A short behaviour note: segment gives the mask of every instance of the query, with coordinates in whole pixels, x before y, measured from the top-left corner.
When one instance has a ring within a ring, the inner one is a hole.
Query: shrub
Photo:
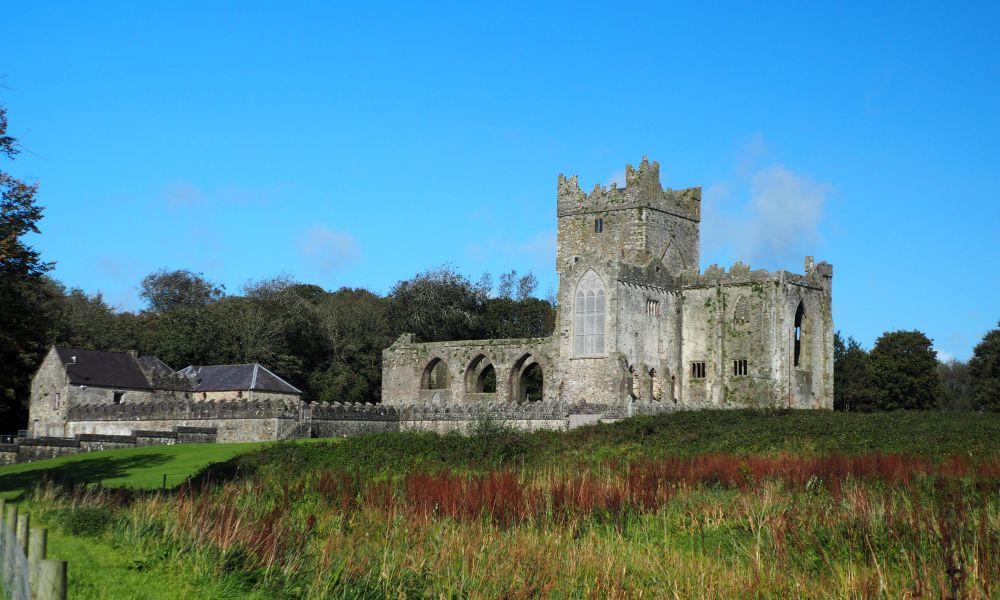
[[[96,537],[102,534],[113,521],[114,516],[110,508],[103,506],[83,506],[61,509],[55,514],[55,521],[60,527],[69,534],[81,536]]]

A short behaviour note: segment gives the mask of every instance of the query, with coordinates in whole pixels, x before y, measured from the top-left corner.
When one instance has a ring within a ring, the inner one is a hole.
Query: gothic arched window
[[[734,310],[734,324],[739,325],[743,325],[749,323],[750,318],[749,313],[749,308],[747,298],[741,295],[736,302]]]
[[[600,356],[605,354],[605,330],[606,298],[603,283],[595,271],[588,271],[578,285],[575,297],[574,356]]]
[[[801,300],[795,312],[794,325],[794,366],[797,367],[803,366],[803,352],[802,352],[807,335],[805,319],[806,321],[806,315],[804,305]]]

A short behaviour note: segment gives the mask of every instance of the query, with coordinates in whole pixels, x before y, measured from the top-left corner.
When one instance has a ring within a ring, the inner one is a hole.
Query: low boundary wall
[[[209,401],[192,401],[133,403],[72,406],[69,410],[67,428],[73,438],[17,438],[14,444],[0,444],[0,464],[22,463],[76,453],[121,448],[188,443],[275,441],[299,438],[329,438],[402,431],[420,431],[470,433],[483,420],[499,422],[524,430],[565,430],[591,423],[616,421],[631,416],[677,411],[675,404],[656,401],[637,401],[621,405],[550,402],[523,403],[491,402],[454,404],[424,404],[399,406],[345,403],[290,403],[277,400],[251,401]]]

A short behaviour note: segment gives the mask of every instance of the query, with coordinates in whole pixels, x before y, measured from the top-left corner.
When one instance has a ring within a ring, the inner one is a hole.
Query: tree
[[[150,311],[157,314],[164,314],[179,308],[203,307],[223,296],[225,286],[218,285],[204,278],[202,274],[184,270],[169,271],[164,269],[146,276],[141,283],[140,297],[148,303]]]
[[[973,390],[972,396],[975,406],[980,409],[1000,412],[1000,328],[987,331],[980,343],[974,348],[973,356],[969,362],[969,372]]]
[[[342,402],[376,402],[380,399],[381,387],[381,351],[393,342],[394,337],[388,317],[388,301],[367,290],[343,288],[328,295],[320,307],[320,313],[331,351],[329,363],[324,370],[315,373],[310,384],[320,400]]]
[[[115,311],[105,302],[101,293],[89,295],[79,288],[73,288],[62,296],[55,336],[54,343],[61,346],[105,350],[125,350],[133,348],[125,348],[118,327]]]
[[[55,303],[60,291],[44,275],[54,265],[42,261],[39,253],[25,243],[23,237],[30,233],[40,233],[37,224],[42,217],[43,208],[36,204],[37,184],[29,184],[0,169],[0,419],[5,430],[13,430],[25,422],[27,401],[30,391],[30,378],[43,358],[49,344]],[[0,156],[12,161],[20,150],[15,138],[7,133],[8,125],[6,108],[0,105]]]
[[[530,272],[518,280],[516,300],[522,301],[531,298],[538,286],[538,279]]]
[[[480,329],[484,338],[507,338],[540,337],[551,335],[555,324],[555,309],[548,301],[530,297],[522,300],[514,300],[507,298],[493,298],[486,301],[484,313],[480,317]]]
[[[970,374],[969,363],[953,359],[946,361],[939,361],[938,366],[938,373],[942,395],[939,404],[941,408],[952,410],[968,410],[973,407],[972,392],[972,383]]]
[[[475,288],[467,279],[449,266],[443,266],[396,284],[389,293],[390,314],[395,332],[413,332],[419,341],[465,340],[479,338],[478,317],[482,311],[482,300]]]
[[[872,388],[872,378],[869,353],[863,349],[858,341],[851,337],[845,341],[838,330],[834,337],[834,409],[848,411],[871,411],[877,408]]]
[[[500,275],[497,293],[497,297],[509,299],[513,297],[513,291],[517,276],[516,270],[512,270]]]
[[[929,338],[920,331],[897,331],[883,334],[877,341],[871,353],[871,364],[874,387],[873,392],[877,407],[882,410],[915,409],[927,409],[934,408],[940,395],[936,353]]]

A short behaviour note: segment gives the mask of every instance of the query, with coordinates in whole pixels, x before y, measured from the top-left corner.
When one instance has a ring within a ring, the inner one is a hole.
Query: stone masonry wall
[[[432,403],[481,403],[488,395],[475,392],[474,375],[490,364],[494,367],[496,375],[496,391],[492,396],[499,401],[516,401],[521,373],[533,363],[538,362],[543,374],[543,398],[556,398],[557,389],[553,380],[553,362],[551,338],[510,339],[421,343],[414,343],[408,334],[401,337],[383,352],[382,403],[395,407]],[[445,387],[438,389],[428,389],[424,382],[425,371],[437,361],[443,361],[447,372]]]

